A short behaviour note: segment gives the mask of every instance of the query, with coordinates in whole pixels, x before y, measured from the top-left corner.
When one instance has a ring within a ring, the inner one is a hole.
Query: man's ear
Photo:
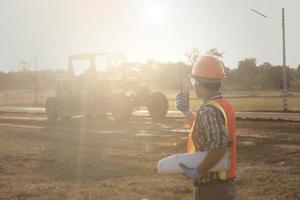
[[[197,84],[197,86],[198,90],[202,91],[204,88],[203,84],[202,83],[198,81]]]

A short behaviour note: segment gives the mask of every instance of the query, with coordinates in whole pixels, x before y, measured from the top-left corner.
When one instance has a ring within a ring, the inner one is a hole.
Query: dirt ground
[[[183,119],[167,119],[157,123],[148,118],[141,118],[135,117],[128,122],[118,123],[108,120],[91,121],[86,119],[76,119],[66,122],[44,123],[31,123],[27,122],[19,123],[0,123],[0,199],[88,199],[137,200],[186,200],[191,199],[192,189],[191,182],[180,175],[176,176],[159,176],[156,171],[156,165],[158,160],[171,154],[185,152],[186,137],[188,129]],[[238,199],[300,199],[300,123],[276,122],[255,122],[239,121],[237,125],[238,131],[238,173],[236,181],[238,192]]]

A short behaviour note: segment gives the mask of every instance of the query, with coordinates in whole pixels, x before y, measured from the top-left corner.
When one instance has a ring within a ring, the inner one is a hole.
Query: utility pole
[[[36,64],[36,57],[34,57],[34,106],[37,106],[38,105],[37,96],[37,91],[38,93],[37,88],[37,79]]]
[[[282,54],[283,58],[282,75],[282,87],[283,105],[283,111],[288,111],[288,72],[286,64],[286,55],[285,36],[285,12],[283,7],[282,10],[282,18],[281,22],[282,34]],[[277,21],[270,18],[264,14],[254,9],[251,9],[251,11],[265,18],[267,18],[273,21],[277,22]]]
[[[283,98],[283,109],[284,111],[288,111],[288,78],[286,62],[286,55],[285,38],[285,15],[284,8],[282,8],[282,38],[283,56],[283,66],[282,70],[283,80],[283,88],[282,92]]]

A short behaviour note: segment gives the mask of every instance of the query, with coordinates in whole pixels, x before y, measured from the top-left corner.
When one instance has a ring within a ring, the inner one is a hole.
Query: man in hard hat
[[[234,199],[235,193],[235,187],[233,181],[235,177],[236,167],[236,143],[235,120],[235,114],[229,102],[223,97],[219,91],[221,84],[221,80],[226,77],[222,62],[216,57],[208,55],[202,57],[194,66],[192,72],[191,81],[197,97],[201,97],[203,101],[195,113],[190,111],[189,102],[189,95],[188,91],[182,91],[176,95],[176,108],[184,114],[188,122],[192,128],[189,135],[188,144],[188,152],[207,151],[208,153],[204,160],[195,168],[191,168],[183,163],[179,164],[185,173],[186,177],[193,180],[195,188],[194,197],[195,200],[207,200]],[[222,157],[227,155],[230,162],[230,166],[228,170],[213,172],[208,172]]]

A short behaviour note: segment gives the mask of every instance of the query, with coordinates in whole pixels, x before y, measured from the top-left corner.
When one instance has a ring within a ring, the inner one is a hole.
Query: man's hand
[[[186,116],[190,113],[189,102],[189,91],[183,91],[181,92],[176,94],[176,109],[178,109],[180,111]]]
[[[191,179],[196,179],[201,177],[202,175],[198,172],[196,168],[192,168],[188,167],[183,163],[179,163],[179,166],[184,170],[184,174],[186,178]]]

